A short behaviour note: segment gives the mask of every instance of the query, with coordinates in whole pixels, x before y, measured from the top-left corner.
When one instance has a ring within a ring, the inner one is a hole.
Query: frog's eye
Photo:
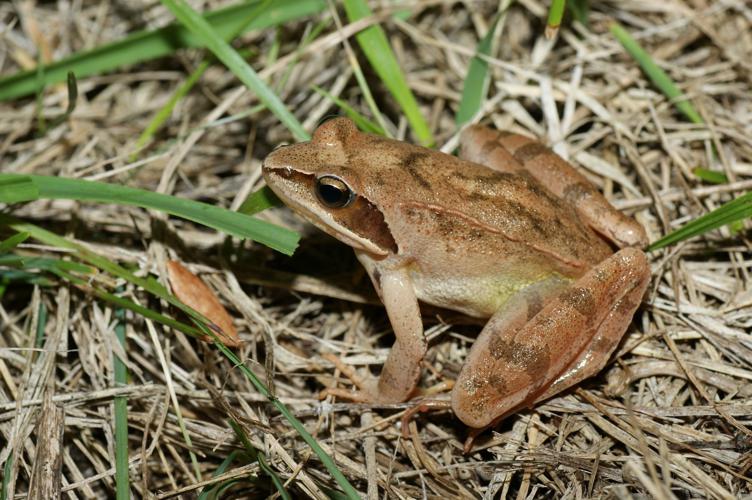
[[[317,178],[316,182],[316,194],[320,202],[331,208],[342,208],[348,206],[354,200],[355,195],[351,188],[340,178],[332,175],[328,175]]]

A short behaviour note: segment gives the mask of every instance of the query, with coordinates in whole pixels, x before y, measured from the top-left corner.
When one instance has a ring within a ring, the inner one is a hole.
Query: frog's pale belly
[[[553,271],[533,276],[510,275],[502,273],[480,277],[470,277],[463,275],[439,277],[425,275],[414,269],[411,274],[417,297],[420,301],[436,306],[457,311],[473,317],[489,318],[511,298],[534,285],[542,303],[573,281]]]
[[[499,230],[477,224],[460,213],[438,213],[413,207],[402,212],[404,216],[390,222],[399,230],[412,228],[409,239],[397,240],[399,251],[398,259],[408,266],[418,299],[429,304],[462,312],[474,317],[490,317],[513,296],[533,285],[543,300],[586,272],[595,263],[604,257],[597,251],[578,260],[562,258],[533,247],[526,242],[514,241]]]

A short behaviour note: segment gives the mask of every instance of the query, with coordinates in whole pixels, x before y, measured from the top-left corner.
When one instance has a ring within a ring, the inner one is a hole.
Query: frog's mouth
[[[324,206],[315,194],[316,175],[299,171],[288,167],[278,167],[269,165],[267,160],[263,167],[263,174],[267,184],[282,201],[295,212],[319,228],[353,248],[383,257],[398,252],[398,247],[380,210],[372,203],[361,195],[354,193],[352,200],[347,206],[336,208]]]

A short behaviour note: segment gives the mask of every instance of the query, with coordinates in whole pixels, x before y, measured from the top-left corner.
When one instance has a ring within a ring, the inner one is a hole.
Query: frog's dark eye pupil
[[[316,192],[318,199],[325,205],[331,208],[342,208],[350,204],[354,197],[354,194],[348,185],[344,181],[337,177],[333,176],[324,176],[317,179]]]

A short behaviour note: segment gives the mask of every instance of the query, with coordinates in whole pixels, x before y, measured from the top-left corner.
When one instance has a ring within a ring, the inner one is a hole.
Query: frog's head
[[[357,165],[349,165],[348,150],[365,146],[367,142],[351,120],[344,118],[336,118],[326,122],[316,130],[311,141],[277,148],[264,159],[262,170],[266,183],[286,205],[318,227],[351,247],[379,256],[384,256],[397,251],[397,246],[379,207],[363,195],[363,188]]]

